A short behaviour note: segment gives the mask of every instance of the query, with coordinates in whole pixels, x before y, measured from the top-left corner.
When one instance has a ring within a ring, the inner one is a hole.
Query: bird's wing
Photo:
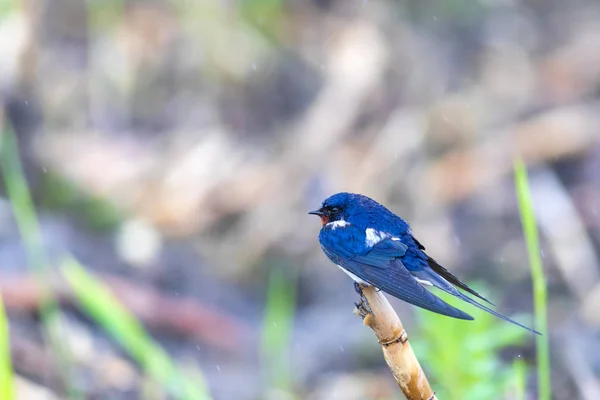
[[[321,238],[323,247],[328,256],[343,268],[372,285],[393,296],[412,304],[437,313],[456,318],[470,320],[474,319],[470,315],[452,306],[425,289],[406,268],[399,258],[406,254],[407,246],[393,238],[384,239],[369,248],[359,246],[360,242],[364,243],[365,234],[361,234],[356,228],[345,229],[343,241],[340,235],[331,235]]]
[[[392,238],[382,240],[368,250],[365,254],[356,255],[352,258],[358,262],[362,262],[377,268],[388,268],[388,262],[394,259],[399,258],[405,255],[408,247],[400,241]]]
[[[491,305],[495,305],[487,299],[471,288],[466,284],[441,265],[432,258],[427,255],[427,262],[430,268],[449,282],[463,290],[475,296]],[[413,235],[413,239],[421,250],[425,250],[425,248]]]
[[[363,264],[357,261],[351,260],[343,264],[344,267],[354,274],[360,277],[365,281],[391,295],[419,307],[444,315],[460,319],[473,320],[472,316],[450,305],[423,287],[404,266],[399,259],[395,259],[388,262],[386,267],[379,266],[375,267],[370,264]]]

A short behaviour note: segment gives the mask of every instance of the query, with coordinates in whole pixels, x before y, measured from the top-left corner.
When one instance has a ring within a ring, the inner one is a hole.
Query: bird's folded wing
[[[437,313],[461,319],[473,319],[470,315],[448,304],[424,288],[412,275],[398,258],[404,255],[406,251],[406,246],[393,238],[383,240],[376,244],[366,253],[349,257],[345,254],[338,254],[338,259],[341,266],[350,272],[372,285],[395,297],[415,305]],[[336,253],[336,248],[327,250]]]
[[[389,239],[384,239],[374,245],[364,254],[352,256],[354,261],[360,262],[379,268],[387,268],[390,261],[405,255],[408,247],[400,241],[393,238],[387,238]]]

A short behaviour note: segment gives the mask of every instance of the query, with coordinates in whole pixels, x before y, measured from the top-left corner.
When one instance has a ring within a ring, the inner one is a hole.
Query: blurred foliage
[[[11,362],[9,329],[7,317],[6,317],[1,295],[0,297],[0,399],[10,400],[14,399],[14,394],[13,371]]]
[[[267,387],[275,387],[290,392],[292,391],[292,378],[291,361],[289,351],[295,313],[296,289],[295,279],[291,279],[282,269],[273,266],[270,271],[265,312],[261,333],[261,358],[263,369],[267,376]]]
[[[13,11],[19,6],[19,2],[15,0],[0,0],[0,18],[8,14]]]
[[[519,160],[515,165],[515,181],[522,223],[529,256],[529,261],[533,283],[535,319],[535,329],[544,334],[536,338],[538,382],[540,400],[550,400],[551,396],[549,337],[547,318],[547,291],[539,243],[538,232],[525,164]]]
[[[126,0],[88,0],[87,3],[88,16],[91,24],[94,29],[104,29],[113,25],[123,17],[125,9]]]
[[[73,214],[79,220],[85,223],[91,229],[103,231],[112,229],[117,227],[122,218],[118,208],[106,198],[87,194],[75,185],[58,175],[51,172],[44,173],[39,202],[40,206],[50,209],[59,210],[65,210]]]
[[[413,0],[408,2],[410,9],[415,17],[422,20],[431,19],[433,15],[436,20],[451,20],[460,25],[466,25],[471,24],[479,20],[485,12],[484,6],[479,2],[474,2],[466,0],[451,0],[442,2]]]
[[[504,348],[522,345],[529,336],[528,332],[521,328],[505,322],[481,310],[469,309],[475,320],[466,321],[450,318],[419,309],[417,314],[420,322],[419,340],[411,341],[415,351],[440,399],[458,400],[462,399],[495,400],[501,398],[514,378],[512,368],[500,359],[499,352]],[[461,308],[464,304],[462,301],[450,296],[439,294],[451,305]],[[481,286],[473,285],[480,292],[486,292]]]
[[[514,382],[514,400],[526,400],[526,393],[527,371],[527,365],[523,359],[518,358],[513,362]]]
[[[210,398],[202,378],[196,374],[193,379],[178,372],[169,356],[151,340],[138,321],[117,303],[107,289],[85,272],[83,268],[73,259],[69,259],[64,262],[61,270],[76,294],[83,307],[99,324],[116,338],[151,378],[162,384],[177,398],[200,400]],[[18,147],[13,132],[8,129],[4,131],[1,153],[2,169],[10,201],[14,211],[20,231],[26,246],[30,266],[36,270],[42,288],[49,272],[47,259],[34,207],[18,156]],[[41,315],[53,348],[62,364],[65,384],[71,399],[79,398],[81,394],[71,386],[74,381],[69,377],[69,357],[57,333],[59,308],[52,294],[48,291],[46,300],[41,306]],[[0,394],[5,390],[12,390],[9,380],[3,378],[6,371],[2,344],[7,338],[7,327],[3,312],[0,316],[0,382]],[[60,204],[77,204],[76,190],[67,185],[63,185],[54,198]],[[92,203],[81,202],[83,205]]]
[[[33,201],[30,195],[28,185],[24,175],[21,163],[19,159],[19,151],[16,137],[11,128],[7,127],[3,133],[1,146],[0,159],[6,189],[10,203],[14,213],[19,230],[24,242],[29,260],[29,266],[39,273],[45,271],[48,266],[48,262],[43,245],[43,241],[36,215]]]
[[[2,136],[0,151],[0,163],[9,200],[27,253],[28,267],[34,271],[40,287],[45,291],[44,296],[39,308],[45,336],[49,343],[56,360],[61,366],[59,370],[67,392],[74,398],[78,398],[82,394],[72,385],[74,381],[71,376],[71,356],[60,337],[59,315],[60,311],[56,300],[53,294],[46,286],[50,273],[48,260],[34,206],[19,158],[19,154],[17,140],[12,129],[6,127]]]
[[[197,373],[193,378],[186,375],[178,370],[166,352],[155,343],[141,325],[128,311],[123,308],[103,284],[87,273],[80,264],[73,259],[68,259],[63,262],[61,271],[73,289],[83,308],[95,321],[123,346],[126,351],[137,361],[147,375],[162,385],[175,397],[179,399],[198,400],[206,400],[211,399],[203,379]]]
[[[281,38],[281,24],[285,22],[284,5],[284,0],[249,0],[243,2],[241,7],[242,13],[248,22],[251,24],[266,36],[273,40],[277,40],[277,38]]]

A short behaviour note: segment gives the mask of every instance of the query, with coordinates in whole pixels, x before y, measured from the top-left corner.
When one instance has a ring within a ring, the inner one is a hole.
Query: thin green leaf
[[[526,385],[527,365],[523,359],[515,359],[513,364],[514,380],[514,400],[526,400]]]
[[[75,293],[84,310],[118,342],[139,364],[148,376],[160,383],[176,398],[195,400],[210,400],[210,396],[203,379],[191,379],[179,372],[165,351],[155,343],[137,320],[120,304],[103,284],[85,271],[81,265],[73,259],[67,259],[62,263],[61,270],[63,274]]]
[[[549,343],[547,325],[547,290],[539,244],[539,239],[533,204],[529,187],[526,167],[522,161],[518,159],[515,163],[515,183],[524,234],[527,246],[530,266],[533,282],[535,321],[535,329],[544,334],[536,337],[539,400],[550,400],[551,396]]]
[[[59,372],[70,398],[81,398],[81,393],[72,386],[69,378],[71,362],[71,357],[58,332],[58,326],[59,308],[51,292],[46,285],[48,269],[48,263],[34,206],[25,177],[19,156],[18,146],[16,136],[8,125],[1,136],[0,151],[0,163],[8,196],[27,255],[28,267],[34,272],[40,289],[43,293],[43,299],[39,307],[41,319],[44,329],[44,334],[48,339],[54,356],[60,364]]]
[[[0,399],[10,400],[15,398],[13,375],[14,375],[11,362],[10,351],[10,342],[8,321],[5,314],[2,299],[0,295]]]
[[[274,269],[270,272],[266,309],[262,330],[262,339],[261,348],[262,362],[268,374],[268,378],[271,386],[276,386],[289,392],[291,388],[291,377],[289,357],[289,346],[294,317],[296,285],[278,269]]]

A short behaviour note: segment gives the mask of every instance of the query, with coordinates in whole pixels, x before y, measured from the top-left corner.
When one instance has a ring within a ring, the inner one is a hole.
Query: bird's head
[[[365,201],[373,201],[365,196],[357,194],[342,192],[331,196],[324,201],[319,209],[309,212],[309,213],[320,217],[323,225],[324,225],[330,222],[341,221],[351,222],[353,218],[365,211]]]

